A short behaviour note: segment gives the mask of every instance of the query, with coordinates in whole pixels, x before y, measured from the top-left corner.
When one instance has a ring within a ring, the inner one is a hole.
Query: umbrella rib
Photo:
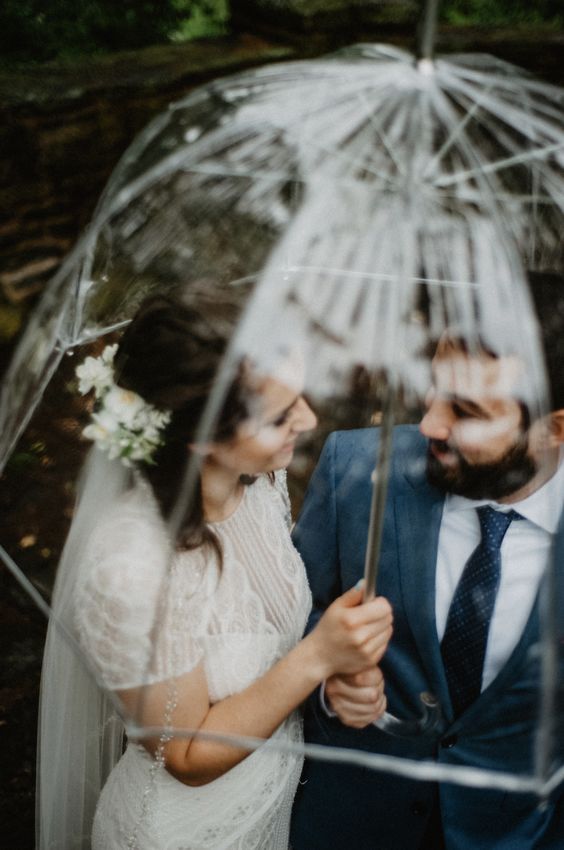
[[[519,108],[505,98],[499,96],[486,99],[487,92],[483,92],[482,104],[487,112],[497,117],[501,123],[505,124],[520,135],[527,135],[522,122],[522,108],[521,101],[526,92],[518,88],[514,90],[514,94],[519,97]],[[532,142],[538,134],[549,135],[553,134],[555,130],[555,121],[561,121],[561,114],[551,115],[550,120],[541,114],[538,108],[534,118],[534,136],[529,137]],[[477,98],[475,88],[465,80],[455,76],[453,79],[450,94],[454,98],[456,93],[465,96],[472,102]]]
[[[541,790],[543,798],[548,798],[557,787],[561,784],[564,779],[564,766],[561,766],[551,778],[544,783]]]
[[[450,135],[439,150],[433,157],[423,174],[422,179],[428,179],[432,170],[435,170],[438,165],[468,124],[474,117],[478,110],[482,108],[483,95],[471,108],[457,125],[453,128]],[[489,92],[493,88],[490,86]]]
[[[528,203],[553,205],[556,200],[549,195],[522,194],[514,195],[504,192],[492,192],[491,197],[499,201],[509,203],[519,203],[524,204]],[[444,199],[452,199],[476,203],[482,198],[482,194],[475,190],[469,189],[461,192],[451,193],[441,192],[440,198]]]
[[[340,274],[350,277],[364,277],[369,279],[382,280],[396,280],[398,275],[384,273],[353,271],[353,270],[327,266],[292,265],[287,269],[292,272],[301,271],[307,271],[326,272],[334,274]],[[452,279],[419,277],[414,275],[411,280],[416,283],[427,283],[432,285],[445,286],[443,285],[458,286],[479,287],[480,285],[473,281]]]
[[[22,571],[0,543],[0,557],[9,571],[24,590],[31,598],[35,604],[48,619],[52,613],[50,607],[32,583]]]
[[[560,150],[564,150],[564,142],[559,142],[539,149],[510,157],[504,159],[488,165],[485,164],[479,167],[462,171],[435,181],[435,185],[440,188],[452,185],[479,174],[494,173],[514,165],[518,165],[531,160],[541,159]]]
[[[401,163],[395,155],[393,149],[389,143],[386,135],[381,126],[378,126],[374,120],[374,116],[371,111],[371,106],[366,97],[365,92],[358,92],[358,98],[368,110],[366,116],[370,124],[382,142],[390,158],[396,167],[399,173],[403,176],[407,176],[404,168]]]

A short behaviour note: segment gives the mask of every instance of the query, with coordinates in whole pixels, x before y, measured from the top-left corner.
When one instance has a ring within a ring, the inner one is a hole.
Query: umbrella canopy
[[[48,288],[17,351],[4,383],[0,404],[0,464],[4,462],[64,351],[126,322],[146,294],[205,279],[224,284],[271,267],[307,267],[301,300],[311,298],[338,335],[348,328],[354,334],[373,309],[394,315],[409,303],[411,282],[421,277],[451,282],[452,286],[433,299],[435,324],[451,318],[472,323],[476,297],[459,285],[470,282],[478,287],[478,300],[492,300],[480,314],[489,321],[503,309],[526,315],[522,266],[562,268],[562,91],[488,56],[462,56],[415,64],[412,55],[389,47],[360,44],[325,59],[284,64],[246,72],[201,88],[160,115],[130,147],[110,180],[86,235]],[[391,359],[387,333],[379,334],[377,359]],[[401,281],[392,289],[366,284],[383,276]],[[351,274],[354,284],[332,284],[341,275]]]

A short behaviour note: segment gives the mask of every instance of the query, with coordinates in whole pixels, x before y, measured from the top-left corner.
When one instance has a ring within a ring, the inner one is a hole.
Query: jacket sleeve
[[[325,444],[307,489],[302,509],[293,533],[293,540],[304,562],[313,598],[313,608],[305,631],[310,631],[317,623],[323,612],[334,599],[342,593],[342,589],[338,549],[338,536],[335,491],[335,460],[337,441],[337,434],[331,434]]]

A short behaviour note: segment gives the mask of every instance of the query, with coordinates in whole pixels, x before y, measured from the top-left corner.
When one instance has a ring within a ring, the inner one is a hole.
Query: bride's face
[[[317,421],[315,415],[293,381],[291,385],[274,377],[266,377],[256,384],[252,417],[240,425],[234,437],[228,441],[213,444],[209,457],[218,464],[239,474],[255,475],[287,467],[292,460],[295,444],[299,435],[314,428]]]

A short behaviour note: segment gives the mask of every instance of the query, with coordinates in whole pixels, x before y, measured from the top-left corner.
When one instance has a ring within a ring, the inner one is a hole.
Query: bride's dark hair
[[[189,456],[189,444],[195,442],[198,427],[226,349],[228,332],[233,323],[233,307],[229,307],[221,320],[221,308],[217,310],[214,322],[208,319],[205,311],[166,296],[153,296],[145,301],[122,336],[115,358],[115,382],[124,388],[133,391],[160,410],[172,412],[170,422],[162,431],[163,443],[155,453],[152,464],[141,464],[142,470],[151,485],[164,518],[168,518],[174,506]],[[221,560],[221,548],[218,538],[204,521],[200,478],[177,536],[176,544],[179,549],[192,549],[208,543],[213,547]],[[225,395],[211,439],[218,441],[226,440],[235,435],[237,427],[248,415],[242,376],[240,370]]]

